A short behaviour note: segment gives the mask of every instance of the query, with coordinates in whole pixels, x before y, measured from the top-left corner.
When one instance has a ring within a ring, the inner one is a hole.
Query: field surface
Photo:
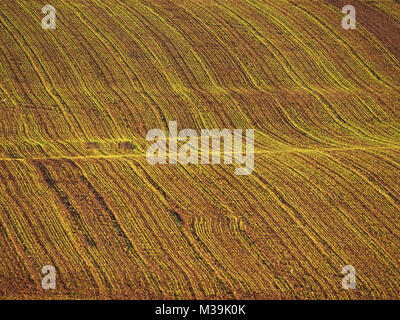
[[[48,1],[0,0],[0,298],[29,299],[395,299],[400,297],[400,6],[397,1],[227,0],[182,0],[50,1],[57,11],[56,30],[41,29],[42,8]],[[171,120],[178,120],[178,129],[247,128],[255,130],[255,168],[250,176],[235,176],[233,165],[150,165],[146,160],[146,132],[156,127],[166,131]],[[356,30],[343,30],[341,8],[350,3],[358,10]],[[57,289],[42,290],[42,266],[53,265],[57,271]],[[353,265],[357,273],[357,290],[342,289],[342,266]]]

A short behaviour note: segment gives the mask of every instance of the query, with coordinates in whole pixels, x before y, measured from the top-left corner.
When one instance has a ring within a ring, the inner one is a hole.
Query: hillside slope
[[[227,0],[77,1],[51,1],[57,12],[57,30],[43,30],[41,25],[43,1],[3,0],[0,4],[0,298],[71,298],[136,299],[305,298],[334,299],[399,298],[400,282],[400,5],[397,1]],[[146,133],[153,128],[165,129],[175,119],[180,129],[226,128],[255,129],[255,169],[250,176],[236,176],[231,165],[150,165],[146,160]],[[41,286],[41,268],[49,264],[57,268],[57,289],[45,291]],[[357,9],[357,29],[343,30],[341,6],[352,3]],[[343,290],[341,268],[352,264],[357,270],[357,290]]]

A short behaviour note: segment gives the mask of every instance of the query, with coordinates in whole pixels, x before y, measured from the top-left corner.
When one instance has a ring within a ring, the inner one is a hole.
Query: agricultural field
[[[0,299],[400,299],[400,2],[392,0],[373,1],[351,0],[114,0],[0,0]],[[153,127],[167,131],[169,121],[177,121],[179,129],[190,128],[196,130],[219,128],[254,130],[254,171],[248,175],[237,175],[231,164],[151,164],[146,160],[147,134]],[[43,29],[41,8],[49,3],[56,8],[56,29]],[[57,274],[55,290],[42,289],[42,266],[53,265]],[[342,266],[354,265],[357,280],[355,290],[342,288]],[[353,5],[357,11],[356,29],[344,30],[342,6]]]

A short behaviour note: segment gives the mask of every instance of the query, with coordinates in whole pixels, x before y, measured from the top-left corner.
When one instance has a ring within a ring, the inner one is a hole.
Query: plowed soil
[[[54,0],[50,2],[57,10],[57,29],[43,30],[41,9],[48,1],[2,0],[0,4],[0,299],[32,299],[399,299],[400,283],[400,5],[397,1],[227,0],[156,0],[148,1]],[[237,176],[232,165],[150,165],[146,160],[146,133],[155,127],[167,131],[169,121],[178,120],[178,129],[255,129],[255,169],[250,176]],[[358,12],[356,30],[343,30],[341,7],[352,3]],[[41,269],[52,264],[57,270],[56,290],[43,290]],[[357,272],[356,290],[343,290],[341,269],[352,264]]]

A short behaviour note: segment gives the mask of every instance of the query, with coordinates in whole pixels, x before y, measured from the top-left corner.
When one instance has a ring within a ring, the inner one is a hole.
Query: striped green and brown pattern
[[[400,298],[400,4],[393,0],[372,1],[254,0],[51,0],[57,11],[57,30],[43,30],[41,9],[48,1],[0,0],[0,298],[27,299],[99,298],[104,299],[335,299]],[[255,170],[250,176],[236,176],[228,165],[149,165],[146,160],[146,133],[154,127],[166,130],[171,120],[177,120],[179,128],[238,128],[255,130]],[[45,291],[41,286],[41,267],[50,264],[57,268],[57,289]],[[341,7],[351,3],[357,8],[357,29],[343,30]],[[350,264],[357,269],[357,290],[343,290],[341,267]]]

